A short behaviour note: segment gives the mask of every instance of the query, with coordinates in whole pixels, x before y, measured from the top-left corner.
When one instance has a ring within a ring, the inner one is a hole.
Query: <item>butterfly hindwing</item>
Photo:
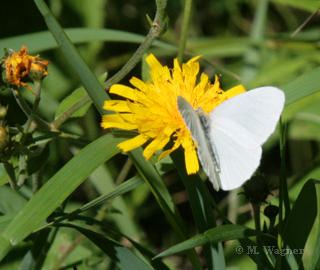
[[[178,98],[178,107],[184,121],[191,134],[193,140],[197,143],[199,160],[213,185],[217,191],[220,187],[224,190],[231,190],[239,187],[247,180],[251,177],[259,165],[262,153],[262,145],[274,131],[284,106],[285,98],[283,91],[275,87],[261,87],[235,96],[225,101],[215,108],[206,118],[207,124],[203,125],[197,113],[186,99],[180,96]],[[219,161],[219,167],[220,171],[216,170],[211,148]]]
[[[229,190],[237,188],[250,178],[259,165],[262,152],[261,146],[274,131],[284,106],[285,97],[283,91],[274,87],[262,87],[238,95],[223,102],[209,114],[210,129],[209,136],[215,143],[218,153],[221,171],[220,174],[221,188],[225,190]]]

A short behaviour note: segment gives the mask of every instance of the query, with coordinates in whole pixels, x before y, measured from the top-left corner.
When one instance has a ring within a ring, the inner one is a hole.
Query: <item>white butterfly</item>
[[[262,145],[274,131],[284,106],[285,96],[283,91],[275,87],[268,86],[254,89],[235,96],[223,102],[207,115],[201,108],[194,110],[190,103],[181,96],[178,96],[178,108],[185,123],[190,132],[193,139],[197,144],[197,148],[198,156],[205,172],[206,172],[215,189],[231,190],[239,187],[247,180],[251,177],[259,165],[262,153]]]

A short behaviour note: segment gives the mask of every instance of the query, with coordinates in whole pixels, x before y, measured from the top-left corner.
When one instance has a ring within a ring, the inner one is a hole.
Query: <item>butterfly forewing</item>
[[[197,151],[199,159],[202,165],[204,170],[207,174],[215,189],[219,191],[219,183],[220,183],[218,174],[215,168],[215,164],[214,159],[212,156],[212,151],[210,151],[210,146],[211,148],[210,142],[206,139],[205,132],[202,125],[198,115],[188,101],[182,97],[178,95],[178,100],[177,102],[179,111],[186,125],[190,132],[193,139],[197,144]]]

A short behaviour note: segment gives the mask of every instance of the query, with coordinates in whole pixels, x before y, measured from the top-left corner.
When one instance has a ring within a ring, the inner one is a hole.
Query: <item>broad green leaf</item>
[[[225,241],[237,239],[246,238],[258,235],[262,233],[257,231],[249,228],[245,226],[239,225],[234,225],[228,224],[230,225],[224,225],[216,227],[205,232],[190,239],[176,245],[157,255],[155,258],[167,256],[179,252],[192,248],[205,245],[211,243],[217,243]]]
[[[9,182],[9,178],[7,173],[3,174],[0,176],[0,186],[1,186]]]
[[[6,186],[1,186],[0,189],[0,199],[1,197],[0,204],[0,212],[4,214],[6,214],[19,211],[24,207],[27,202],[27,200],[19,193],[10,188],[7,184]]]
[[[6,228],[18,213],[19,212],[11,212],[11,213],[0,216],[0,236]]]
[[[83,149],[49,180],[32,198],[14,219],[0,237],[0,259],[4,258],[10,248],[20,242],[34,230],[86,179],[88,175],[92,173],[97,167],[119,152],[117,145],[124,140],[124,138],[116,137],[112,134],[107,134],[94,141]]]
[[[96,232],[73,225],[69,224],[64,224],[64,226],[73,228],[77,230],[84,235],[91,241],[96,245],[108,256],[115,262],[120,269],[127,270],[131,270],[129,269],[135,270],[139,269],[140,270],[149,270],[153,269],[131,251],[119,243],[108,237],[104,235],[96,233]]]
[[[286,256],[281,256],[281,269],[298,269],[301,264],[302,254],[304,253],[299,250],[303,250],[309,234],[314,224],[314,222],[320,208],[319,200],[318,196],[320,191],[320,181],[314,180],[309,180],[304,186],[300,193],[291,210],[284,229],[283,240],[283,244],[282,249],[287,250],[289,254],[286,253]],[[299,228],[299,232],[297,234],[297,228]],[[319,258],[319,254],[317,257]]]
[[[128,192],[145,183],[142,178],[137,176],[138,177],[133,177],[132,179],[128,180],[115,188],[112,191],[93,200],[79,208],[55,220],[55,221],[48,224],[36,230],[37,231],[58,223],[64,220],[69,219],[76,215],[98,206],[106,202],[124,194]]]
[[[64,113],[71,107],[75,105],[81,98],[87,95],[87,93],[84,87],[80,87],[73,92],[62,101],[59,106],[56,112],[55,116],[56,118],[60,116]],[[70,118],[74,120],[83,116],[84,116],[91,104],[91,102],[89,102],[84,105],[78,110],[70,116],[68,116],[68,122]],[[99,77],[99,81],[101,84],[105,81],[107,77],[107,73],[106,73]]]

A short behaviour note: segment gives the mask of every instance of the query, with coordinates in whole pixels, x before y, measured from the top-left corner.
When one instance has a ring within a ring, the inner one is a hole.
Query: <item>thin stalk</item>
[[[151,46],[153,42],[161,33],[163,29],[164,25],[164,21],[165,9],[167,2],[167,0],[156,0],[157,9],[155,18],[151,27],[148,34],[145,39],[131,58],[122,68],[120,71],[119,71],[112,77],[103,84],[103,87],[107,90],[114,84],[118,82],[126,76],[136,65],[141,59],[146,52]]]
[[[89,95],[86,95],[81,98],[73,105],[67,109],[64,113],[55,119],[51,124],[51,130],[54,131],[58,131],[59,127],[75,112],[85,105],[91,101],[91,99]]]
[[[261,228],[260,213],[260,204],[258,203],[252,203],[252,205],[254,213],[254,217],[255,227],[257,231],[261,232]]]
[[[39,82],[35,82],[35,98],[33,107],[29,115],[27,122],[24,127],[24,130],[20,141],[22,145],[23,144],[26,138],[31,124],[36,114],[41,98],[41,81]]]
[[[29,117],[32,111],[26,102],[22,97],[18,89],[16,88],[12,88],[12,91],[15,98],[18,104],[26,115],[27,116]],[[43,130],[50,130],[50,126],[49,123],[46,122],[40,118],[36,115],[34,115],[33,120],[34,122],[37,126],[38,127]]]
[[[146,38],[128,62],[112,77],[103,84],[103,86],[107,91],[113,84],[117,83],[127,75],[136,65],[141,59],[145,53],[150,47],[155,39],[159,36],[164,26],[164,13],[167,2],[167,0],[156,0],[157,9],[155,18],[152,25]],[[66,112],[51,123],[51,127],[53,130],[57,130],[70,116],[80,108],[86,104],[91,101],[90,97],[87,95],[78,100],[78,102],[68,109]]]
[[[192,0],[186,0],[185,8],[184,13],[184,18],[182,27],[182,31],[180,39],[180,44],[178,54],[178,60],[180,64],[181,65],[183,61],[183,58],[186,45],[186,40],[189,27],[190,18],[191,16],[191,12]]]

